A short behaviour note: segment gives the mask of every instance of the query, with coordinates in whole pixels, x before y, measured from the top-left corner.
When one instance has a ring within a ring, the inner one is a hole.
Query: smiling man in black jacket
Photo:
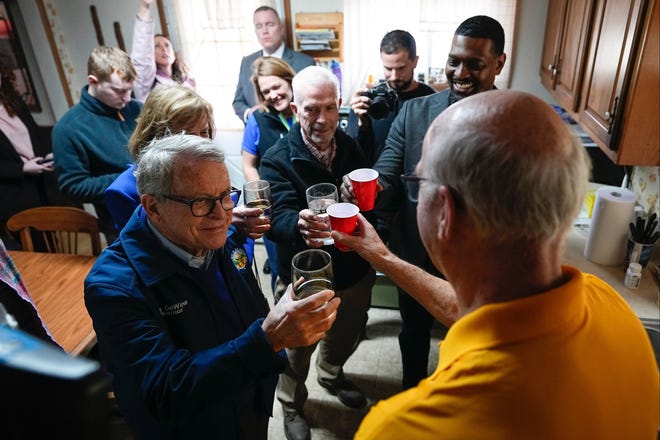
[[[305,249],[324,246],[320,240],[329,236],[324,223],[308,209],[305,192],[308,187],[321,182],[339,185],[343,175],[357,168],[370,166],[369,161],[357,143],[337,128],[341,101],[336,77],[326,69],[314,66],[302,70],[293,79],[294,100],[292,107],[300,123],[293,126],[289,134],[266,152],[261,163],[260,176],[270,182],[272,198],[272,226],[268,236],[277,244],[279,276],[275,294],[277,298],[291,281],[291,259],[294,254]],[[362,392],[344,377],[343,366],[357,344],[366,311],[368,307],[375,274],[368,263],[353,252],[343,253],[332,245],[324,247],[332,256],[335,279],[333,288],[342,301],[335,324],[321,341],[317,364],[319,383],[349,407],[358,408],[365,405],[366,400]],[[307,396],[305,383],[314,346],[286,351],[291,365],[280,376],[277,395],[283,407],[285,433],[288,439],[310,439],[309,428],[303,414],[303,406]]]

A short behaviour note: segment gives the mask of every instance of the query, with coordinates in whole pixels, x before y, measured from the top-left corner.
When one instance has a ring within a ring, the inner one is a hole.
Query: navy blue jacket
[[[258,158],[257,168],[259,167],[261,158],[262,158],[267,150],[274,145],[282,138],[288,134],[288,129],[282,122],[279,117],[279,113],[275,109],[271,108],[269,112],[265,112],[257,111],[253,113],[257,122],[259,130],[259,142],[257,146],[258,153],[257,160]]]
[[[141,207],[136,210],[117,240],[101,254],[85,281],[85,300],[98,338],[102,360],[114,379],[114,390],[121,410],[133,430],[136,439],[239,438],[239,425],[243,415],[269,418],[278,376],[286,365],[285,351],[274,352],[261,327],[268,305],[250,269],[243,259],[240,245],[234,241],[236,234],[229,234],[225,247],[218,250],[208,270],[192,268],[164,248],[147,225],[146,216]],[[218,269],[225,281],[221,285],[213,268]],[[224,288],[229,293],[223,297],[219,292]]]

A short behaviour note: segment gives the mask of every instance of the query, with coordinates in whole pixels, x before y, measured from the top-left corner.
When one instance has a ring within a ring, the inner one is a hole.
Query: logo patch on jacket
[[[188,305],[188,300],[183,301],[168,305],[163,305],[159,307],[159,311],[162,317],[172,317],[180,314],[184,312],[184,308]]]
[[[248,264],[248,260],[246,251],[241,247],[236,247],[231,253],[231,260],[235,267],[240,271],[244,271]]]

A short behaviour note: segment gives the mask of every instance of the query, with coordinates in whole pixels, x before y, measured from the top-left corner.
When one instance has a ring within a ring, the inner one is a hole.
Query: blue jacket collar
[[[152,285],[176,273],[186,275],[190,273],[188,264],[164,248],[150,229],[147,223],[147,217],[142,207],[138,206],[125,226],[120,233],[118,240],[124,248],[127,258],[135,269],[137,274],[145,285]],[[226,240],[237,240],[237,229],[232,225],[229,229]],[[214,254],[214,258],[219,258],[222,253],[219,248]]]
[[[165,249],[148,227],[146,214],[140,205],[135,211],[120,234],[119,239],[131,264],[136,268],[136,273],[145,285],[153,285],[175,273],[187,274],[187,268],[185,263]]]

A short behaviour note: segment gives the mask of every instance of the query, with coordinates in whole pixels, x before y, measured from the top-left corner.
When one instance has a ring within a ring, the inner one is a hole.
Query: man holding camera
[[[370,89],[364,88],[358,90],[353,96],[348,120],[347,133],[359,143],[373,163],[377,161],[383,150],[390,127],[405,102],[410,99],[429,95],[436,92],[429,86],[414,80],[414,72],[419,58],[416,53],[416,41],[409,32],[402,30],[394,30],[387,33],[380,42],[380,53],[385,81]],[[386,210],[377,208],[375,214],[378,233],[384,242],[389,242],[391,227],[396,210]],[[365,326],[369,317],[365,316]]]
[[[406,100],[435,93],[434,89],[425,84],[417,82],[414,78],[414,72],[419,58],[416,54],[416,43],[414,38],[409,32],[402,30],[395,30],[387,33],[383,38],[380,45],[380,53],[385,81],[372,89],[362,88],[355,93],[351,102],[351,109],[348,120],[347,133],[359,143],[365,151],[369,152],[374,163],[382,152],[391,124]]]
[[[474,16],[463,21],[455,31],[445,68],[449,88],[439,93],[409,101],[401,108],[386,139],[385,145],[374,166],[380,173],[379,182],[383,189],[378,198],[377,208],[397,213],[398,218],[391,225],[390,247],[401,258],[435,275],[440,275],[432,263],[421,241],[417,223],[417,195],[402,186],[402,174],[413,174],[420,157],[425,133],[435,118],[450,106],[463,98],[494,89],[495,78],[503,69],[506,59],[503,49],[505,38],[503,28],[497,20],[487,16]],[[428,376],[428,360],[430,340],[430,330],[434,321],[432,316],[413,298],[399,287],[399,307],[402,319],[402,328],[399,338],[403,370],[402,387],[406,389],[416,386],[419,381]],[[342,196],[346,199],[354,199],[350,179],[345,175],[342,186]]]

